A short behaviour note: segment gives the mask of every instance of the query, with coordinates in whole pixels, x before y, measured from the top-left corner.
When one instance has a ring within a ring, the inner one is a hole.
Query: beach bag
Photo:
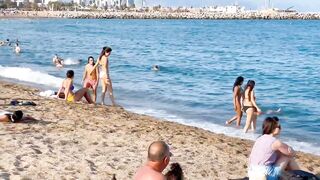
[[[319,178],[318,178],[314,175],[308,172],[300,170],[292,170],[294,171],[283,172],[281,176],[280,180],[319,180]]]

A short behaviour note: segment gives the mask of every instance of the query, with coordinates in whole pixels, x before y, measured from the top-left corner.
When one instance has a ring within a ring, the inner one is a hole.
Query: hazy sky
[[[247,9],[260,9],[264,8],[265,0],[146,0],[148,6],[151,5],[159,5],[159,4],[163,6],[184,6],[189,7],[191,6],[198,7],[210,5],[230,5],[236,2],[243,6],[246,6]],[[303,11],[320,12],[320,0],[271,0],[271,5],[272,3],[274,7],[285,9],[289,7],[294,6],[294,10],[295,9],[299,11]]]

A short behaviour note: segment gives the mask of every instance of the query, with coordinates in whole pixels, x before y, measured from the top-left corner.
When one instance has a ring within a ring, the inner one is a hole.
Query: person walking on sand
[[[57,94],[57,98],[59,98],[61,92],[64,92],[64,99],[68,102],[74,102],[79,101],[83,98],[81,97],[85,97],[85,98],[89,104],[93,103],[87,88],[82,88],[77,91],[74,94],[73,90],[74,88],[73,84],[74,72],[73,70],[68,70],[66,74],[66,79],[64,79],[59,89]]]
[[[240,127],[242,115],[242,111],[241,100],[243,98],[243,94],[241,86],[243,84],[244,78],[242,76],[238,76],[240,77],[237,77],[234,83],[233,88],[233,101],[234,109],[236,113],[237,114],[230,119],[231,120],[226,121],[226,124],[229,125],[234,121],[236,120],[237,121],[236,125],[238,126],[236,127]]]
[[[256,126],[257,116],[261,114],[261,110],[258,106],[256,102],[256,99],[254,89],[255,85],[255,81],[251,80],[250,79],[247,83],[244,94],[243,106],[243,110],[247,115],[246,123],[244,129],[244,131],[246,134],[250,126],[253,132],[256,130]]]
[[[170,156],[171,158],[172,154],[169,149],[169,146],[163,141],[156,141],[152,143],[151,143],[148,149],[148,159],[146,164],[137,171],[134,177],[134,180],[166,180],[165,176],[161,172],[166,168],[170,161]]]
[[[86,66],[85,67],[82,81],[83,83],[83,87],[86,88],[91,88],[93,91],[93,98],[94,102],[96,102],[97,90],[99,79],[99,73],[98,68],[93,69],[95,64],[94,60],[95,59],[91,56],[88,57],[88,62]],[[93,73],[90,72],[92,71]]]
[[[295,155],[295,151],[289,146],[276,138],[280,134],[281,126],[278,117],[267,117],[263,123],[262,130],[262,134],[255,142],[250,154],[249,161],[249,165],[248,174],[250,179],[263,179],[274,180],[279,179],[280,175],[286,170],[298,170],[300,169],[298,165],[294,159]]]
[[[109,95],[113,106],[116,106],[115,100],[114,100],[112,83],[109,72],[109,57],[111,54],[112,49],[109,47],[103,47],[103,48],[98,59],[98,61],[94,66],[94,67],[90,73],[91,77],[94,74],[98,65],[101,65],[100,77],[102,84],[102,93],[101,97],[102,105],[106,104],[105,103],[104,100],[106,91],[109,91]]]

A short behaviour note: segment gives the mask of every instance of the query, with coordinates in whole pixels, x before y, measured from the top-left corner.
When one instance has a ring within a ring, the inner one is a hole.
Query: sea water
[[[150,115],[172,121],[198,127],[218,133],[254,140],[261,132],[261,123],[266,116],[262,115],[258,119],[258,129],[255,134],[251,133],[245,134],[239,129],[225,126],[225,121],[234,115],[232,100],[232,88],[235,78],[240,75],[244,77],[246,82],[250,79],[257,81],[255,89],[258,104],[263,111],[281,109],[279,116],[282,125],[281,138],[296,149],[320,155],[320,32],[320,21],[282,20],[174,20],[97,20],[75,19],[0,19],[0,39],[4,40],[8,38],[12,41],[19,40],[22,51],[19,55],[15,54],[12,47],[0,46],[0,79],[8,78],[12,81],[19,81],[57,90],[63,79],[67,70],[71,69],[75,71],[75,87],[81,87],[81,81],[84,68],[88,55],[97,58],[103,46],[109,46],[113,49],[110,59],[110,72],[113,82],[114,92],[117,103],[134,112]],[[67,60],[68,64],[64,69],[57,69],[52,62],[53,54],[57,54]],[[160,71],[151,71],[153,65],[160,65]],[[245,115],[242,120],[242,126],[245,122]],[[82,63],[77,63],[80,58]]]

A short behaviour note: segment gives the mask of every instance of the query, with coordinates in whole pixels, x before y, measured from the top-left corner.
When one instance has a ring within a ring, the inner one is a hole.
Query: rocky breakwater
[[[312,20],[320,19],[320,13],[307,13],[287,12],[265,11],[261,11],[238,13],[222,13],[201,11],[193,12],[178,12],[156,11],[143,12],[125,11],[16,11],[15,13],[5,14],[1,12],[0,17],[14,17],[37,18],[61,18],[84,19],[314,19]]]

